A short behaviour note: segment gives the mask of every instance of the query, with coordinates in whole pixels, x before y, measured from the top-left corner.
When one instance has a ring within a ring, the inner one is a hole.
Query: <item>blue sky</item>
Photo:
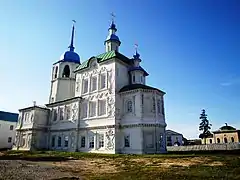
[[[0,20],[1,24],[0,33],[0,52],[1,56],[0,65],[1,69],[0,110],[17,112],[19,108],[32,105],[32,101],[36,100],[38,104],[44,104],[48,101],[52,63],[56,62],[69,45],[72,19],[77,20],[75,45],[82,61],[92,56],[105,52],[103,43],[107,35],[111,12],[115,12],[119,38],[122,42],[120,51],[127,56],[132,56],[134,49],[134,43],[138,43],[142,61],[142,65],[150,74],[147,80],[149,84],[167,92],[165,96],[166,120],[169,128],[182,133],[188,138],[198,137],[199,114],[202,108],[206,109],[210,121],[213,125],[212,129],[216,130],[226,122],[240,129],[240,26],[240,2],[236,0],[225,1],[221,0],[172,0],[168,1],[154,0],[150,1],[126,0],[117,1],[109,0],[76,1],[58,0],[37,0],[33,1],[25,0],[0,1]]]

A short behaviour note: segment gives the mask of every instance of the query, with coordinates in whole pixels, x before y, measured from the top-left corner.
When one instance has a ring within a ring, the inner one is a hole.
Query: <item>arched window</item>
[[[132,101],[129,100],[127,103],[127,112],[132,112]]]
[[[234,138],[232,136],[231,138],[231,142],[234,142]]]
[[[228,143],[226,136],[224,139],[224,143]]]
[[[134,84],[135,82],[135,76],[134,74],[132,78],[134,79],[132,80]]]
[[[220,143],[220,139],[218,137],[217,139],[217,143]]]
[[[55,71],[54,78],[57,78],[58,68],[58,66],[56,66]]]
[[[210,144],[212,144],[212,139],[209,140]]]
[[[62,78],[63,77],[67,77],[67,79],[70,75],[70,69],[68,65],[66,65],[63,70]]]

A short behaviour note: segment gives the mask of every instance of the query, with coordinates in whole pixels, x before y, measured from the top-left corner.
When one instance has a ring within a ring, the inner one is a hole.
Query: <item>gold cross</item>
[[[137,43],[133,44],[135,45],[135,49],[137,53],[138,48],[138,44]]]
[[[112,12],[111,14],[112,18],[112,22],[114,22],[114,18],[116,17],[114,13]]]

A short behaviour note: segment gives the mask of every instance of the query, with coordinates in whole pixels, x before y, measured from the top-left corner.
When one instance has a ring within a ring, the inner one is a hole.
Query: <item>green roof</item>
[[[99,63],[104,62],[113,58],[117,58],[122,61],[128,64],[130,63],[130,59],[120,53],[116,51],[108,51],[110,52],[106,52],[91,58],[85,61],[80,65],[77,67],[75,71],[77,71],[87,68],[89,66],[89,62],[94,58],[97,58],[97,62]]]

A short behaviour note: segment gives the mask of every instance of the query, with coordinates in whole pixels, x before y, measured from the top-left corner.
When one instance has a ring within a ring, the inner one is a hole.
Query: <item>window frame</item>
[[[85,148],[86,146],[86,137],[85,136],[81,136],[81,142],[80,146],[81,148]]]
[[[127,100],[126,105],[126,112],[128,113],[132,113],[133,111],[133,104],[132,100]]]
[[[52,120],[53,122],[57,121],[58,116],[57,118],[58,115],[57,112],[57,109],[52,109]]]
[[[56,146],[56,141],[55,143],[56,139],[56,135],[53,135],[51,139],[51,146],[52,148]]]
[[[100,90],[105,89],[106,89],[107,85],[107,73],[101,73],[99,77],[100,77],[99,80],[100,78],[100,83],[99,88]],[[104,85],[103,87],[103,83],[104,81]],[[103,77],[104,77],[104,78],[103,79]]]
[[[12,143],[12,137],[8,137],[8,143]]]
[[[82,106],[82,114],[81,112],[82,116],[81,114],[82,118],[87,118],[88,116],[88,110],[89,108],[88,103],[83,103]]]
[[[97,91],[98,87],[97,85],[98,83],[97,84],[98,80],[97,76],[92,76],[91,79],[90,91],[93,92]],[[95,87],[95,89],[92,88]],[[95,85],[95,86],[94,87],[94,85]]]
[[[86,78],[82,80],[82,94],[84,94],[88,93],[88,92],[89,86],[88,88],[89,84],[89,80],[90,79]]]
[[[71,119],[71,107],[69,105],[65,107],[65,114],[66,112],[65,116],[66,118],[64,119],[68,120]]]
[[[96,117],[97,115],[97,102],[95,101],[90,101],[89,104],[89,117]],[[93,107],[94,104],[95,107]],[[94,111],[94,115],[93,113]]]
[[[59,119],[60,121],[64,120],[64,108],[63,107],[59,107]]]
[[[104,148],[104,134],[99,134],[98,143],[99,148]]]
[[[58,136],[57,147],[62,147],[62,137],[60,136]]]
[[[124,138],[124,146],[125,148],[129,148],[130,146],[130,135],[125,135]]]
[[[89,148],[92,149],[93,149],[95,144],[94,143],[94,136],[89,136]]]
[[[10,130],[13,131],[14,127],[13,125],[10,125]]]
[[[98,102],[98,116],[102,116],[106,115],[107,111],[106,108],[107,110],[107,103],[106,99],[100,99]]]
[[[64,146],[65,148],[69,146],[69,138],[70,137],[66,136],[64,138]]]

